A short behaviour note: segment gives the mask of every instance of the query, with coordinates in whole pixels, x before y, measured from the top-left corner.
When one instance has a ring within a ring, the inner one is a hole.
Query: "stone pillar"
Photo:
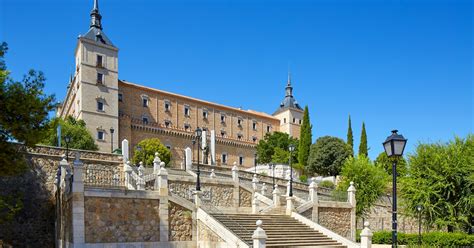
[[[251,193],[257,192],[258,188],[257,190],[257,186],[258,182],[259,182],[256,174],[254,174],[252,181],[252,186],[253,192]]]
[[[155,157],[153,161],[153,174],[157,175],[159,173],[161,160],[160,160],[158,152],[156,152],[155,155]]]
[[[194,202],[196,206],[196,208],[200,208],[201,204],[201,197],[203,193],[201,192],[203,191],[198,191],[196,189],[193,193],[194,197]]]
[[[215,169],[211,169],[210,178],[212,179],[216,178],[216,176],[214,170]]]
[[[237,165],[236,161],[235,163],[234,161],[234,165],[232,169],[232,176],[233,180],[235,183],[239,183],[239,171]]]
[[[258,214],[259,208],[259,201],[256,195],[254,195],[252,202],[252,214]]]
[[[275,188],[273,191],[273,201],[274,207],[280,207],[281,203],[280,202],[280,196],[281,194],[279,188],[278,190],[278,186],[276,183]]]
[[[185,150],[185,158],[186,156],[185,166],[186,170],[192,170],[192,162],[193,156],[191,148],[187,147]]]
[[[131,174],[133,170],[132,170],[130,161],[126,161],[128,162],[124,163],[125,181],[125,182],[127,189],[135,189],[135,186],[130,183],[132,177]]]
[[[354,182],[350,182],[350,185],[347,191],[348,193],[348,200],[351,206],[352,206],[351,213],[351,240],[354,241],[356,240],[356,189],[354,185]]]
[[[290,188],[290,181],[288,181],[287,184],[286,191],[285,195],[288,196],[289,196]]]
[[[235,163],[234,161],[234,165],[232,169],[232,178],[234,183],[233,194],[233,206],[237,208],[239,207],[240,203],[240,191],[239,176],[239,172],[236,161]]]
[[[144,169],[143,162],[140,162],[140,165],[138,169],[138,175],[137,186],[137,190],[145,190],[145,186],[144,173]]]
[[[360,234],[361,238],[361,248],[371,248],[372,246],[372,238],[373,234],[371,230],[369,228],[369,222],[367,221],[365,222],[364,223],[364,228],[361,232]]]
[[[168,196],[168,173],[165,167],[165,163],[161,161],[159,165],[158,176],[157,174],[158,180],[158,186],[160,198],[159,210],[160,218],[160,240],[165,242],[169,240],[169,218],[168,205],[169,201]]]
[[[72,217],[73,239],[74,247],[84,247],[85,241],[85,234],[84,211],[84,194],[83,171],[83,164],[80,158],[80,154],[78,151],[76,154],[75,160],[73,163],[74,170],[73,173],[72,200]]]
[[[215,130],[211,130],[210,133],[210,149],[211,161],[211,165],[216,165],[216,157],[215,150],[216,145],[215,134]]]
[[[265,195],[265,194],[267,190],[266,182],[265,184],[264,182],[261,188],[261,194],[264,195]]]
[[[315,181],[314,179],[313,179],[309,186],[309,194],[310,200],[313,204],[312,211],[312,221],[317,222],[318,222],[319,218],[318,217],[319,212],[318,211],[319,204],[318,193],[318,185]]]
[[[160,196],[168,196],[168,173],[166,169],[164,168],[164,162],[161,162],[160,165],[162,164],[163,166],[159,171],[158,178],[158,187]]]
[[[291,214],[294,210],[294,198],[293,196],[289,196],[285,199],[287,199],[286,211],[286,215],[291,215]]]
[[[122,147],[121,145],[122,151],[123,161],[125,162],[129,161],[129,143],[127,139],[124,139],[122,142]]]
[[[265,248],[266,246],[266,242],[267,236],[263,228],[261,227],[263,223],[262,222],[261,220],[257,220],[256,223],[257,227],[252,236],[253,242],[253,248]]]

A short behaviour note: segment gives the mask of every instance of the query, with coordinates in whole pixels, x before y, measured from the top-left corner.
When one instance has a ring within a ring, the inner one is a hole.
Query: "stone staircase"
[[[266,241],[266,246],[276,248],[290,247],[294,248],[299,247],[309,248],[307,247],[328,248],[346,248],[348,247],[334,240],[311,228],[291,217],[284,215],[274,215],[266,214],[262,215],[250,214],[213,214],[212,216],[220,222],[235,234],[242,240],[251,246],[252,242],[252,234],[256,227],[256,221],[261,219],[263,223],[262,227],[265,231],[268,237]]]

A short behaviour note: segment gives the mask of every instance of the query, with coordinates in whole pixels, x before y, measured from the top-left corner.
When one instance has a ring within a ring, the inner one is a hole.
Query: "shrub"
[[[141,151],[137,150],[136,146],[134,150],[134,155],[131,161],[135,164],[137,164],[141,161],[144,161],[145,166],[149,167],[153,167],[153,162],[156,152],[158,152],[160,160],[168,165],[171,159],[171,152],[168,148],[164,146],[158,138],[151,138],[147,139],[144,139],[137,144],[143,149]]]
[[[334,183],[331,181],[323,181],[321,182],[320,182],[318,186],[321,187],[327,188],[334,189],[335,187]]]
[[[454,232],[456,233],[440,232],[430,232],[428,233],[422,233],[422,247],[472,247],[474,244],[474,235],[469,235],[469,234]],[[398,245],[406,245],[409,247],[418,247],[418,233],[409,234],[403,233],[398,233]],[[392,235],[391,231],[379,231],[373,233],[372,242],[374,244],[392,244]],[[360,230],[357,233],[357,239],[360,243]]]
[[[300,182],[305,183],[309,182],[308,181],[308,177],[305,175],[301,175],[299,178]]]

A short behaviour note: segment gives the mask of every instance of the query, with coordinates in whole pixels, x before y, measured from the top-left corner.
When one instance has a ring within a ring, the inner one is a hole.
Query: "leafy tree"
[[[382,194],[383,194],[388,181],[388,174],[380,168],[377,167],[366,157],[362,155],[355,157],[349,157],[344,164],[341,172],[342,180],[336,189],[341,192],[346,192],[352,180],[357,191],[356,194],[356,215],[360,217],[364,217],[371,207]]]
[[[276,163],[287,164],[289,163],[290,153],[288,150],[283,150],[283,149],[279,147],[275,147],[274,152],[274,153],[272,156],[272,161],[270,162]]]
[[[365,123],[363,121],[362,127],[360,143],[359,148],[359,155],[363,155],[367,157],[368,157],[368,153],[367,136],[365,127]]]
[[[349,146],[350,146],[352,152],[353,154],[353,133],[351,125],[351,118],[349,114],[348,126],[347,137],[347,141],[346,141]]]
[[[61,146],[66,148],[66,143],[63,137],[70,136],[72,141],[69,144],[69,148],[79,149],[86,150],[98,150],[98,146],[96,145],[93,137],[86,127],[86,123],[82,120],[75,120],[72,116],[68,116],[65,120],[58,118],[52,119],[49,124],[49,130],[46,138],[41,143],[52,146],[57,146],[57,128],[59,124],[61,127],[61,132],[62,136],[61,141]]]
[[[378,156],[375,161],[375,165],[380,168],[387,172],[388,175],[392,175],[392,165],[394,161],[397,161],[397,176],[402,177],[406,175],[407,171],[407,163],[405,159],[403,158],[397,157],[393,157],[389,158],[384,151],[378,155]]]
[[[145,166],[149,167],[153,167],[153,162],[156,152],[158,152],[158,155],[161,161],[168,165],[171,159],[171,152],[168,148],[164,146],[158,138],[148,138],[150,139],[145,139],[139,142],[137,146],[141,146],[141,151],[137,150],[137,147],[134,148],[134,155],[132,159],[132,163],[137,164],[141,161],[144,161]]]
[[[297,157],[298,151],[298,140],[291,137],[287,133],[277,132],[267,133],[264,137],[264,139],[260,140],[256,147],[257,151],[257,162],[261,164],[267,164],[265,163],[276,162],[271,159],[275,153],[275,148],[279,148],[284,151],[288,151],[289,145],[294,143],[295,147],[295,151],[293,152],[292,163],[298,163]],[[284,163],[288,163],[288,161]]]
[[[310,149],[312,142],[312,125],[310,124],[310,120],[308,106],[306,106],[304,111],[303,120],[300,131],[299,147],[298,155],[298,159],[299,163],[303,166],[303,169],[306,165],[308,160]]]
[[[308,161],[307,170],[311,173],[316,173],[320,175],[329,176],[333,176],[338,175],[345,160],[351,155],[350,148],[342,139],[335,137],[327,136],[323,136],[325,137],[318,138],[315,144],[311,145],[310,155]]]
[[[27,167],[21,154],[18,150],[18,147],[8,141],[15,141],[23,143],[27,146],[32,146],[43,139],[48,127],[47,123],[48,117],[48,113],[56,107],[54,103],[55,99],[54,95],[48,95],[43,92],[45,78],[43,73],[30,70],[21,82],[15,81],[9,76],[4,60],[4,55],[8,48],[6,43],[1,43],[0,46],[0,144],[0,175],[4,176],[13,175],[20,173]]]
[[[408,157],[409,165],[408,175],[401,180],[401,192],[406,209],[416,215],[416,206],[420,204],[423,208],[422,213],[427,225],[447,228],[449,232],[456,230],[465,231],[469,230],[474,224],[474,135],[470,134],[464,139],[456,137],[455,139],[447,143],[419,144],[414,153]]]

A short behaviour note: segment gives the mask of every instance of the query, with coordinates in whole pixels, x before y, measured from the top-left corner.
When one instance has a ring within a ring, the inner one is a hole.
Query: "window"
[[[222,130],[221,131],[221,135],[223,138],[226,134],[226,131]]]
[[[293,123],[296,123],[296,119],[294,117],[293,119]]]
[[[102,100],[97,100],[97,110],[100,111],[104,111],[104,104]]]
[[[203,119],[207,119],[208,117],[208,111],[207,110],[203,110]]]
[[[236,135],[238,136],[237,137],[239,140],[242,139],[243,135],[240,133]]]
[[[252,137],[253,142],[256,142],[257,141],[257,137],[255,136]]]
[[[149,103],[149,102],[148,98],[142,98],[142,103],[143,107],[148,107]]]
[[[97,83],[99,84],[103,84],[104,82],[104,75],[100,73],[97,73]]]
[[[225,153],[223,153],[221,157],[223,159],[221,159],[223,164],[227,164],[227,154]]]
[[[284,118],[284,123],[286,123],[286,118]]]
[[[203,126],[202,131],[206,131],[207,133],[208,129],[209,128],[204,127]]]
[[[165,101],[165,105],[164,105],[166,113],[167,112],[171,111],[170,110],[170,107],[171,105],[169,101]]]
[[[244,160],[243,156],[239,156],[239,165],[243,165],[243,160]]]
[[[189,106],[185,106],[184,109],[184,115],[189,117],[190,115],[190,107]]]
[[[165,127],[168,127],[166,128],[170,127],[171,123],[170,121],[165,121]]]
[[[238,126],[241,127],[242,127],[243,120],[240,118],[238,118],[237,123]]]
[[[186,124],[188,123],[184,124],[184,129],[187,131],[189,131],[190,127],[190,124]]]
[[[302,120],[300,118],[299,122],[300,126],[302,124]]]
[[[257,122],[254,121],[252,126],[253,130],[257,130]]]
[[[169,150],[171,150],[171,145],[166,145],[166,148]]]
[[[267,133],[270,132],[271,128],[270,126],[267,126]]]
[[[123,102],[123,95],[124,94],[120,93],[118,95],[118,100],[119,102]]]
[[[225,123],[226,118],[225,114],[221,114],[221,123]]]
[[[104,131],[98,131],[97,134],[97,139],[100,140],[105,140],[105,138]]]
[[[99,67],[103,67],[103,57],[101,55],[97,55],[97,61],[96,66]]]
[[[148,117],[145,116],[143,117],[142,118],[143,125],[144,123],[145,125],[149,123]]]

